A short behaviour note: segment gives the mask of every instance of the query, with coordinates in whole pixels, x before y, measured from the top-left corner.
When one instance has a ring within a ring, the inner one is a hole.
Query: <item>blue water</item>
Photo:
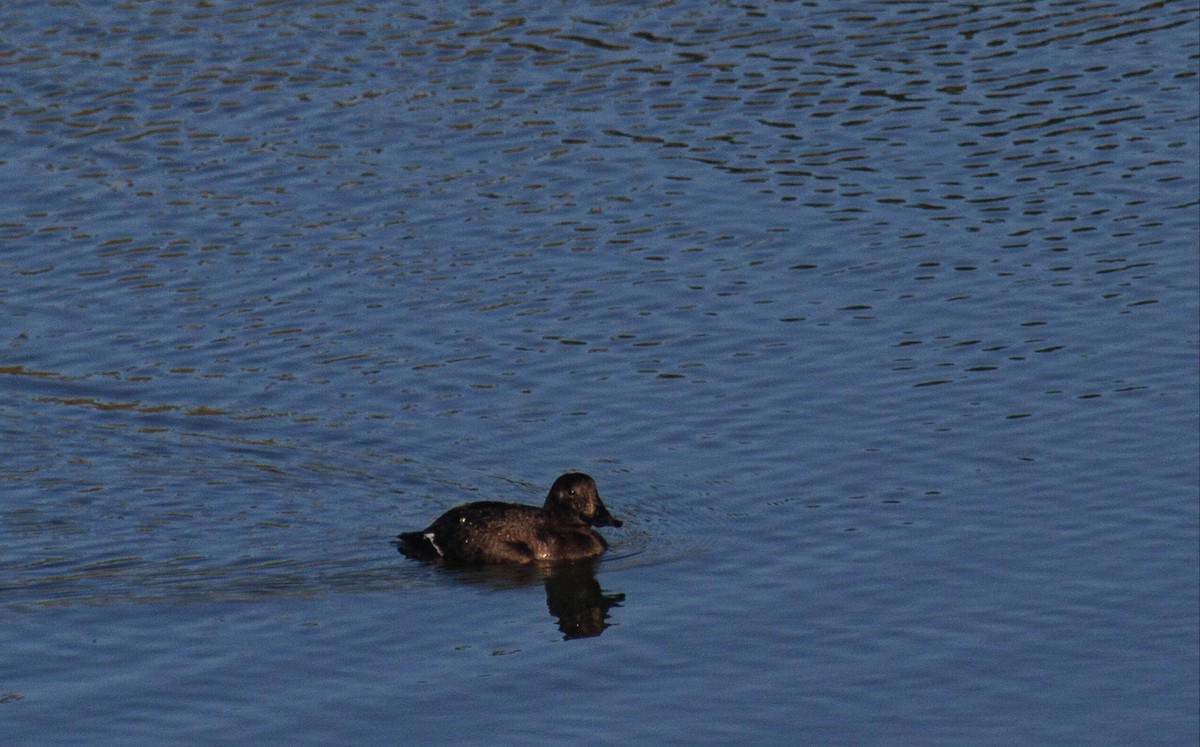
[[[337,4],[9,4],[0,23],[0,663],[0,724],[20,744],[468,743],[707,744],[1196,744],[1200,730],[1200,14],[1196,3],[926,4],[814,2],[799,4],[364,6]],[[539,502],[557,474],[588,471],[624,528],[603,530],[613,549],[594,569],[463,573],[404,559],[388,540],[469,499]]]

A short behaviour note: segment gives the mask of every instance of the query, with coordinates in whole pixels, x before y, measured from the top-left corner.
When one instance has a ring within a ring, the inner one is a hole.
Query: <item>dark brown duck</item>
[[[441,558],[448,562],[467,564],[518,564],[538,561],[559,562],[577,561],[598,557],[608,548],[607,541],[591,527],[600,526],[621,527],[622,523],[611,515],[601,500],[594,480],[584,473],[566,473],[555,481],[542,507],[491,501],[470,503],[449,510],[424,530],[399,534],[400,550],[411,557]]]

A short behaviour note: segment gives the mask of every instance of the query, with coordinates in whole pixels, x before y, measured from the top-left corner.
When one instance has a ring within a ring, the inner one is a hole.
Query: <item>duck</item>
[[[423,530],[401,533],[398,537],[399,550],[408,556],[421,559],[439,559],[452,564],[487,565],[575,562],[596,559],[608,549],[608,543],[593,527],[621,527],[624,523],[612,516],[601,499],[594,479],[585,473],[571,472],[562,475],[554,481],[542,506],[490,501],[473,502],[450,509]]]

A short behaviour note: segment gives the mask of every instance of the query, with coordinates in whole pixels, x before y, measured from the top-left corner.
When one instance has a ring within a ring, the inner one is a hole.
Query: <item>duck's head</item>
[[[623,523],[611,515],[601,499],[594,479],[584,473],[568,473],[559,477],[552,486],[544,504],[544,510],[557,521],[570,524],[584,524],[592,526],[605,526],[620,527]]]

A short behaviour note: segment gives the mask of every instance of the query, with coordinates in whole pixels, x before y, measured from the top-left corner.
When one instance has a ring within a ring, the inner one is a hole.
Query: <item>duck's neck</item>
[[[552,523],[559,526],[578,528],[586,527],[589,525],[572,511],[564,510],[560,507],[549,505],[545,505],[544,509],[548,519]]]

